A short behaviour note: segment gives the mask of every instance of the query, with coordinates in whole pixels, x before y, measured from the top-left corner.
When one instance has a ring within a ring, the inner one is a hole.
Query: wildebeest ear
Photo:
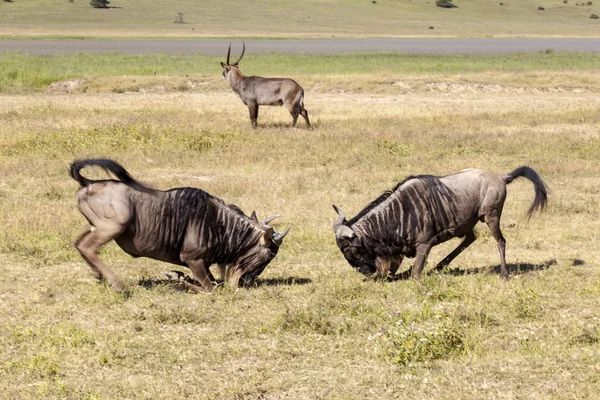
[[[250,217],[251,221],[252,219],[253,221],[258,223],[257,215],[255,211],[253,211]]]
[[[352,240],[352,246],[355,247],[361,247],[362,245],[361,239],[357,236],[355,235]]]

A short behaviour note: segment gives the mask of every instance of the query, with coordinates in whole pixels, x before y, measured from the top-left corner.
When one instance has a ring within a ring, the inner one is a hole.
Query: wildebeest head
[[[243,42],[243,49],[241,54],[237,61],[231,64],[230,65],[230,61],[231,43],[229,46],[226,62],[225,63],[221,62],[220,64],[224,69],[223,74],[223,78],[227,80],[228,80],[228,76],[231,71],[235,69],[238,73],[239,71],[238,64],[241,60],[244,55],[245,51],[245,42]]]
[[[279,217],[279,215],[272,216],[263,220],[259,223],[256,218],[256,214],[252,213],[250,220],[255,221],[262,231],[257,244],[252,248],[236,263],[233,274],[231,283],[237,281],[237,285],[245,287],[252,286],[256,277],[262,273],[262,272],[276,255],[283,240],[291,228],[290,224],[283,233],[278,232],[268,224],[275,219]]]
[[[334,210],[338,213],[338,217],[333,226],[333,230],[336,236],[336,242],[339,248],[350,265],[364,275],[369,276],[375,273],[377,269],[374,255],[370,254],[364,246],[361,239],[351,227],[347,225],[346,217],[342,210],[333,205]]]

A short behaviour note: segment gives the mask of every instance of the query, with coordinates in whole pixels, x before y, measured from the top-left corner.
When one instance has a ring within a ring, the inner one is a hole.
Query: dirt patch
[[[46,91],[47,94],[62,94],[83,93],[87,91],[88,87],[86,79],[79,78],[81,79],[74,79],[56,82],[51,84]]]
[[[421,85],[414,86],[403,82],[395,82],[395,85],[404,88],[408,87],[414,90],[420,89],[424,91],[446,93],[473,93],[482,92],[505,93],[568,93],[566,92],[578,93],[591,92],[587,89],[582,87],[563,87],[559,86],[541,87],[528,87],[522,86],[516,87],[493,84],[461,83],[437,82],[432,82]]]

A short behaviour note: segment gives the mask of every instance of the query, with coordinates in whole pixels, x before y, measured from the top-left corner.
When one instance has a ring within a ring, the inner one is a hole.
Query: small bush
[[[111,3],[107,0],[90,0],[90,5],[94,8],[108,8],[108,4],[110,4]]]
[[[458,7],[454,4],[453,4],[452,0],[436,0],[436,6],[443,8],[456,8]]]
[[[579,334],[575,336],[571,339],[570,344],[574,346],[583,345],[595,345],[600,343],[600,326],[593,327],[587,327],[582,330]]]
[[[590,17],[592,19],[598,19],[600,18],[599,16],[595,14],[591,14]]]
[[[516,298],[513,307],[516,314],[518,318],[523,319],[536,319],[540,317],[543,313],[543,309],[540,303],[539,295],[532,289],[523,289],[525,290],[516,289],[515,292]]]
[[[465,348],[464,334],[460,328],[448,318],[443,319],[439,316],[437,321],[429,321],[421,323],[414,322],[406,323],[402,320],[398,321],[392,329],[381,329],[380,338],[385,353],[394,363],[403,366],[416,362],[423,362],[441,359],[447,359],[464,352]]]

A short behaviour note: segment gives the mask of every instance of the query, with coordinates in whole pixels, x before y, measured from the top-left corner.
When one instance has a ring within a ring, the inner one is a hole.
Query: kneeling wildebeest
[[[229,46],[226,63],[221,62],[221,65],[224,69],[223,76],[229,83],[234,92],[238,94],[244,104],[248,106],[252,127],[257,128],[257,121],[259,105],[279,106],[284,105],[293,117],[292,127],[295,127],[299,114],[304,118],[308,128],[310,124],[307,111],[304,107],[304,89],[297,83],[293,80],[288,78],[266,78],[255,76],[251,76],[247,77],[243,75],[238,66],[245,52],[245,42],[241,55],[235,63],[230,64],[230,59],[231,43]]]
[[[76,195],[79,210],[90,223],[90,227],[74,242],[75,246],[92,269],[98,279],[106,279],[116,291],[122,288],[117,276],[100,260],[98,253],[101,247],[113,239],[127,253],[134,257],[145,257],[189,267],[200,287],[193,281],[183,281],[186,287],[195,292],[212,290],[215,280],[209,269],[211,264],[218,264],[226,282],[235,287],[252,285],[255,279],[276,255],[281,244],[290,227],[283,234],[266,225],[276,217],[267,218],[259,224],[254,213],[249,218],[235,205],[228,205],[221,200],[199,189],[187,187],[161,191],[146,187],[134,180],[121,165],[109,159],[88,159],[73,161],[69,173],[81,186]],[[80,170],[87,166],[98,166],[116,176],[118,180],[91,180],[80,175]]]
[[[500,220],[506,196],[506,185],[520,177],[525,177],[533,183],[535,191],[535,199],[528,212],[529,218],[536,209],[543,209],[547,202],[547,187],[540,176],[531,167],[523,166],[506,175],[499,175],[479,169],[468,169],[452,175],[437,177],[428,175],[412,176],[399,183],[393,190],[384,193],[348,222],[339,207],[333,206],[339,216],[333,225],[337,244],[350,265],[365,275],[382,277],[395,275],[404,257],[417,257],[411,271],[413,278],[419,278],[431,247],[455,237],[464,237],[462,243],[436,266],[438,270],[447,265],[476,239],[473,229],[479,220],[486,223],[497,243],[501,261],[501,273],[504,278],[508,277],[505,260],[505,241],[500,228]]]

